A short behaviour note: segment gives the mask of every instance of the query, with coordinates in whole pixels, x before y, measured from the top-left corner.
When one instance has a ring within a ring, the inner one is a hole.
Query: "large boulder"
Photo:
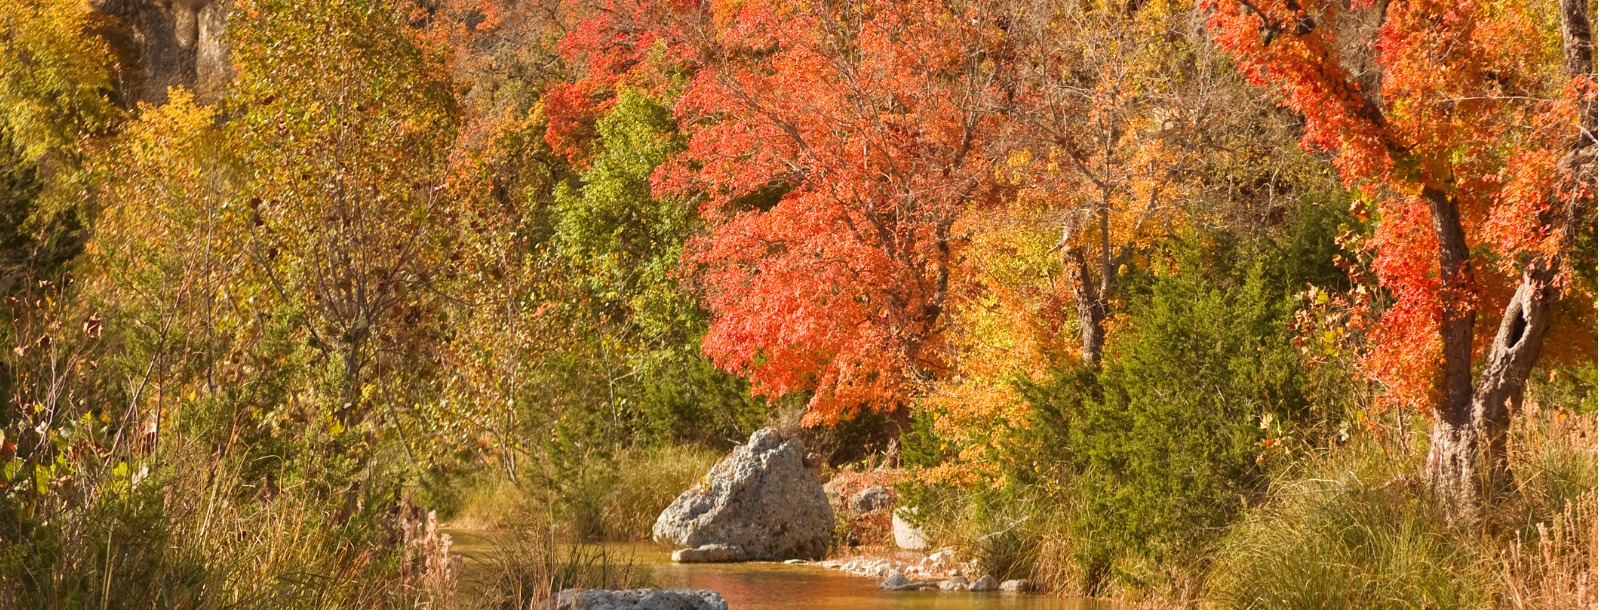
[[[700,483],[684,492],[660,514],[652,532],[656,541],[686,547],[720,544],[738,547],[750,560],[821,559],[826,555],[834,522],[833,511],[815,473],[804,464],[804,450],[797,439],[785,439],[772,428],[755,431],[747,444],[737,447],[711,470]]]
[[[591,589],[568,589],[560,592],[552,605],[557,610],[728,610],[728,603],[715,591],[700,589],[663,590],[655,589],[607,590]]]

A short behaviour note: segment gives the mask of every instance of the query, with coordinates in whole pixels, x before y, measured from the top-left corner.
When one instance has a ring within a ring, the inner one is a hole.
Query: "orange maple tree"
[[[892,411],[904,405],[919,381],[939,369],[940,320],[949,292],[953,224],[963,207],[983,195],[987,163],[980,146],[997,120],[992,101],[1005,79],[1005,33],[981,6],[955,7],[943,2],[880,2],[840,6],[820,3],[781,7],[764,3],[656,4],[614,5],[569,37],[569,49],[585,50],[590,77],[556,93],[570,118],[552,119],[552,146],[569,141],[561,130],[579,131],[607,86],[651,81],[676,90],[676,114],[688,135],[688,149],[661,169],[654,180],[657,193],[696,196],[710,233],[692,244],[686,261],[702,284],[712,319],[703,350],[722,368],[748,376],[756,391],[773,396],[811,392],[807,423],[832,422],[865,409]],[[680,86],[669,77],[641,78],[637,74],[664,66],[688,77]]]
[[[1305,115],[1304,145],[1333,152],[1333,162],[1344,181],[1369,203],[1375,216],[1372,271],[1394,299],[1374,331],[1375,345],[1365,367],[1397,404],[1431,407],[1435,419],[1427,475],[1461,516],[1475,517],[1476,504],[1501,467],[1505,429],[1540,351],[1562,293],[1574,289],[1567,252],[1593,209],[1594,91],[1592,38],[1584,2],[1564,0],[1554,16],[1527,4],[1463,0],[1404,0],[1356,4],[1348,10],[1378,10],[1381,21],[1370,41],[1376,69],[1363,79],[1351,65],[1362,58],[1343,55],[1356,32],[1340,3],[1318,0],[1205,0],[1215,41],[1234,55],[1240,71],[1253,82],[1281,94],[1283,103]],[[1503,312],[1499,319],[1480,324],[1479,313]],[[1475,382],[1473,357],[1484,358]]]

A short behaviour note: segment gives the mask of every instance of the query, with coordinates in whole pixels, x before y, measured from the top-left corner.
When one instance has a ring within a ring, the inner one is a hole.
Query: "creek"
[[[660,588],[700,588],[718,591],[728,602],[731,610],[1117,610],[1124,606],[1098,600],[1017,594],[928,591],[884,591],[878,587],[878,579],[859,577],[809,564],[795,565],[761,562],[722,564],[676,564],[670,561],[670,550],[650,543],[606,543],[607,556],[632,563],[648,570],[649,582]],[[467,572],[493,552],[493,532],[451,530],[455,552],[461,555]]]

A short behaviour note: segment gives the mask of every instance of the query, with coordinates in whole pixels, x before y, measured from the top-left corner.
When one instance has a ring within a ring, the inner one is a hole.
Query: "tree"
[[[70,434],[94,427],[80,424],[76,417],[101,402],[100,387],[85,381],[99,354],[98,337],[104,321],[90,313],[78,297],[81,285],[67,274],[68,264],[82,251],[94,202],[82,161],[102,141],[118,114],[110,99],[113,61],[108,47],[95,31],[98,23],[88,3],[75,0],[0,0],[0,320],[0,342],[6,345],[0,364],[0,451],[8,463],[0,486],[0,527],[13,528],[17,512],[44,511],[51,503],[30,501],[49,495],[54,486],[75,476],[61,456],[83,448]]]
[[[687,241],[698,235],[704,226],[692,205],[678,195],[652,196],[650,178],[659,166],[685,147],[669,109],[639,92],[625,89],[595,127],[598,140],[585,146],[594,152],[581,176],[581,189],[562,184],[555,190],[553,212],[556,223],[552,246],[569,272],[573,293],[582,303],[589,332],[609,345],[622,364],[617,379],[630,379],[628,387],[615,391],[636,423],[633,437],[642,441],[685,440],[713,441],[747,432],[751,400],[741,379],[713,367],[697,348],[708,326],[706,312],[698,307],[695,283],[683,280],[680,263]]]
[[[699,197],[710,235],[692,245],[686,260],[697,267],[712,317],[703,348],[720,367],[749,377],[755,391],[772,396],[811,392],[807,422],[831,422],[865,408],[891,412],[901,406],[919,382],[940,370],[938,350],[954,246],[951,227],[963,207],[984,196],[985,156],[980,148],[997,123],[995,101],[1009,70],[1002,15],[988,7],[925,2],[869,2],[842,6],[823,3],[777,6],[754,3],[714,3],[702,9],[655,5],[606,12],[610,27],[581,27],[571,45],[588,51],[591,74],[635,70],[661,55],[688,77],[674,110],[688,137],[687,150],[656,174],[657,193]],[[586,91],[604,89],[616,76],[590,78]]]
[[[116,415],[127,436],[145,440],[133,455],[146,454],[157,447],[172,423],[168,415],[186,412],[191,422],[206,419],[198,406],[219,395],[244,395],[270,376],[260,360],[250,362],[250,337],[259,336],[261,319],[237,306],[266,295],[248,280],[250,266],[240,245],[247,232],[244,219],[224,206],[231,190],[214,108],[197,103],[189,91],[173,87],[164,105],[139,104],[136,120],[128,122],[112,153],[96,159],[94,171],[105,179],[106,198],[117,203],[99,214],[89,260],[96,277],[94,296],[118,335],[120,349],[105,360],[130,382],[129,398]],[[238,435],[238,417],[225,417],[227,424],[214,427],[207,442]],[[218,454],[227,454],[225,443],[217,442]],[[131,430],[146,430],[149,436],[133,434]]]
[[[93,33],[98,21],[88,2],[81,0],[6,0],[0,3],[0,88],[0,126],[14,138],[25,160],[32,163],[49,153],[71,157],[85,137],[101,133],[117,115],[110,101],[112,56],[106,41]]]
[[[1018,196],[1043,200],[1055,207],[1060,240],[1055,244],[1065,274],[1060,280],[1076,308],[1081,360],[1093,368],[1099,366],[1105,340],[1105,323],[1120,290],[1119,278],[1140,249],[1169,232],[1180,221],[1188,170],[1198,148],[1183,141],[1206,121],[1192,114],[1202,103],[1185,84],[1197,74],[1194,49],[1180,33],[1187,8],[1181,2],[1149,2],[1102,6],[1065,2],[1040,4],[1021,14],[1013,29],[1023,41],[1018,92],[1007,107],[1019,153],[1012,162],[1028,165]]]
[[[468,218],[450,207],[446,189],[447,156],[457,130],[457,114],[441,48],[414,32],[405,7],[381,0],[257,0],[238,4],[229,28],[237,76],[227,101],[237,114],[225,130],[242,173],[232,209],[248,217],[245,250],[282,310],[298,320],[306,343],[330,363],[322,383],[330,413],[327,430],[333,438],[352,440],[362,456],[375,449],[361,440],[381,423],[403,427],[402,407],[428,402],[437,369],[436,339],[441,335],[439,281],[451,273],[457,235]]]
[[[35,278],[50,276],[80,251],[85,234],[83,220],[90,204],[80,166],[85,153],[108,131],[119,113],[111,102],[112,56],[107,43],[94,32],[99,23],[88,3],[74,0],[7,0],[0,3],[0,172],[0,291],[8,295]]]
[[[1335,152],[1334,164],[1347,185],[1363,194],[1376,213],[1373,271],[1396,301],[1384,314],[1367,367],[1397,404],[1430,405],[1434,421],[1426,475],[1458,519],[1476,520],[1483,497],[1503,478],[1505,432],[1565,291],[1571,289],[1570,252],[1594,209],[1594,93],[1592,35],[1585,2],[1563,0],[1557,12],[1544,5],[1463,0],[1406,0],[1378,4],[1378,27],[1371,33],[1373,80],[1362,80],[1354,66],[1363,58],[1340,55],[1360,29],[1341,26],[1345,12],[1337,2],[1206,0],[1214,40],[1234,55],[1245,77],[1284,96],[1282,102],[1306,116],[1304,145]],[[1502,311],[1497,322],[1478,324],[1480,312]],[[1474,382],[1472,359],[1481,351],[1484,362]]]

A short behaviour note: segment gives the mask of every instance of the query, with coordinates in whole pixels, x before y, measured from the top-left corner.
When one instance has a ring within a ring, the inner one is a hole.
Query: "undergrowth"
[[[1592,608],[1595,597],[1596,470],[1592,420],[1558,409],[1530,409],[1517,418],[1509,445],[1514,487],[1498,498],[1488,520],[1476,529],[1452,526],[1422,492],[1418,478],[1426,446],[1399,446],[1368,438],[1314,459],[1299,476],[1273,485],[1272,501],[1254,511],[1230,533],[1218,551],[1209,604],[1217,608],[1288,609],[1315,608]]]

